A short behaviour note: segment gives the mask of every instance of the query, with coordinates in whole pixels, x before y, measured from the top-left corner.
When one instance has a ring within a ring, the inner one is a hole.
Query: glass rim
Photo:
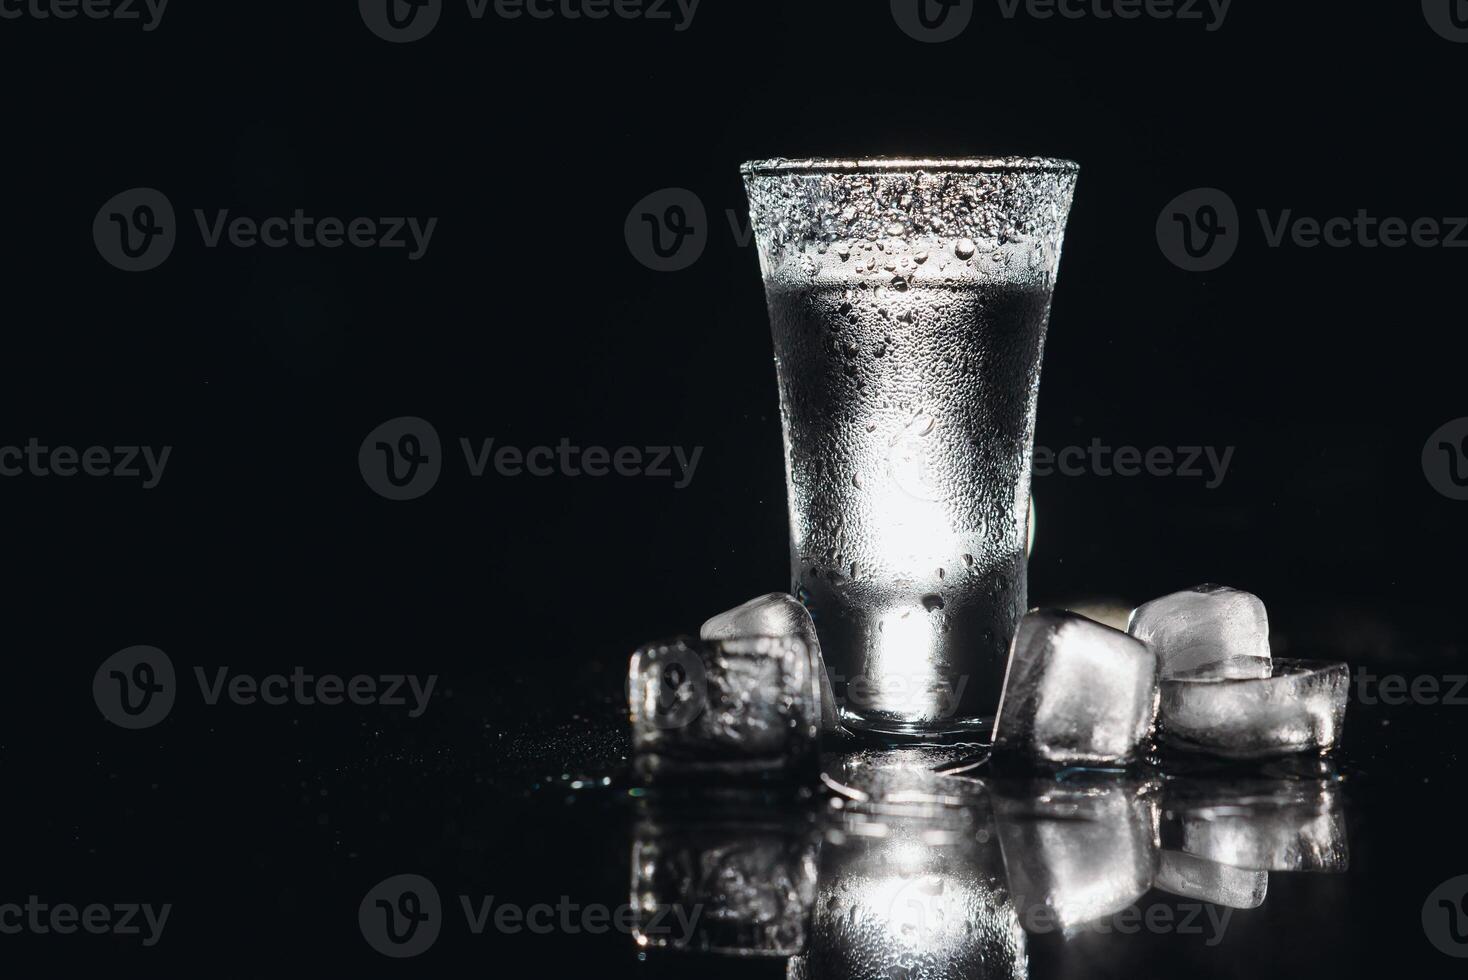
[[[912,173],[921,172],[962,173],[992,172],[1001,173],[1049,173],[1072,174],[1079,172],[1079,165],[1072,161],[1058,158],[1013,156],[979,156],[975,157],[912,157],[832,158],[774,158],[745,162],[739,169],[744,176],[767,176],[808,173],[813,174]]]

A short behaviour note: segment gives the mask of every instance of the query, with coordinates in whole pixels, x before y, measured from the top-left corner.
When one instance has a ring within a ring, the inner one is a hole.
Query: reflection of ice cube
[[[1158,803],[1153,784],[1104,780],[1074,783],[1027,780],[1016,783],[993,781],[995,819],[1011,892],[1027,931],[1070,930],[1128,908],[1147,892],[1157,864]]]
[[[643,646],[631,658],[628,683],[635,771],[644,780],[677,773],[721,775],[785,773],[814,767],[819,737],[819,686],[812,650],[797,637],[755,637],[702,642],[684,638]]]
[[[1243,869],[1207,860],[1179,851],[1163,850],[1153,884],[1158,889],[1173,895],[1199,900],[1234,909],[1254,909],[1262,905],[1266,897],[1268,881],[1268,871]]]
[[[1344,871],[1349,863],[1345,819],[1338,786],[1333,781],[1182,779],[1168,782],[1163,839],[1165,845],[1202,859],[1231,867],[1263,871]]]
[[[779,811],[753,802],[746,806],[724,804],[716,810],[648,809],[634,826],[631,903],[637,915],[634,937],[640,946],[669,947],[738,956],[791,956],[805,950],[814,895],[821,835],[807,813]]]
[[[1063,765],[1123,761],[1133,759],[1150,732],[1155,716],[1157,696],[1155,659],[1143,642],[1075,614],[1057,610],[1039,610],[1024,615],[1014,638],[995,728],[995,748],[1050,763]]]
[[[1161,684],[1160,731],[1169,744],[1230,758],[1257,758],[1297,752],[1326,752],[1334,748],[1342,731],[1349,686],[1349,671],[1345,664],[1281,659],[1273,663],[1272,676],[1248,679],[1166,679]]]
[[[764,636],[794,636],[804,641],[813,653],[819,673],[821,696],[821,729],[823,734],[832,734],[838,730],[839,724],[835,700],[821,654],[819,641],[813,621],[806,607],[788,593],[771,593],[751,600],[708,619],[701,628],[700,635],[705,641],[741,637]]]
[[[1132,611],[1127,631],[1150,646],[1157,657],[1162,678],[1188,676],[1243,678],[1268,677],[1270,670],[1269,626],[1265,606],[1257,596],[1229,587],[1207,584],[1152,600]]]

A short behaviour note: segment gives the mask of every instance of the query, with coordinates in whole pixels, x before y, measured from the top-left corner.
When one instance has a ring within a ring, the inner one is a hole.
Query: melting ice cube
[[[814,767],[818,749],[820,698],[814,654],[803,640],[793,637],[751,637],[706,642],[683,638],[646,645],[632,655],[628,681],[635,772],[645,780],[668,774],[728,775],[786,773]]]
[[[1167,744],[1228,758],[1258,758],[1306,751],[1324,753],[1334,748],[1342,732],[1349,688],[1349,670],[1345,664],[1283,659],[1274,661],[1271,673],[1262,677],[1209,679],[1187,678],[1165,679],[1161,685],[1160,732]]]
[[[1024,615],[1013,641],[994,735],[995,749],[1058,765],[1123,762],[1133,759],[1150,734],[1157,706],[1156,660],[1146,646],[1137,639],[1073,613],[1056,610],[1037,610]]]
[[[1161,677],[1197,676],[1250,678],[1269,676],[1271,660],[1267,614],[1263,602],[1252,594],[1224,586],[1207,584],[1150,601],[1132,611],[1127,632],[1150,646],[1157,658]]]
[[[751,600],[711,618],[700,629],[701,638],[708,640],[755,636],[792,636],[800,638],[810,647],[816,660],[821,693],[821,729],[823,734],[833,734],[839,730],[839,719],[835,700],[821,654],[819,641],[813,621],[806,607],[787,593],[770,593]]]

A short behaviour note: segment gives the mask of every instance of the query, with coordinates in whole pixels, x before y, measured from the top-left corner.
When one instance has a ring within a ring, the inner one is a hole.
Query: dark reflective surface
[[[10,815],[26,844],[7,860],[9,891],[75,901],[166,901],[175,904],[165,941],[148,951],[116,938],[5,937],[16,962],[90,963],[104,956],[128,976],[187,966],[227,945],[240,976],[273,972],[280,957],[324,957],[359,976],[394,975],[405,964],[379,956],[363,939],[356,912],[367,891],[391,875],[420,874],[436,886],[445,918],[435,943],[410,965],[465,977],[492,968],[629,977],[930,976],[1096,977],[1365,975],[1398,969],[1423,977],[1454,976],[1459,964],[1435,948],[1424,925],[1424,904],[1442,883],[1468,871],[1457,806],[1462,706],[1351,703],[1343,753],[1329,763],[1298,759],[1247,769],[1193,760],[1139,773],[1067,772],[1061,778],[998,774],[961,748],[827,751],[822,761],[829,780],[799,793],[648,794],[630,783],[621,671],[609,652],[606,665],[559,672],[526,664],[523,678],[504,687],[454,685],[423,724],[296,710],[260,717],[181,702],[166,724],[138,739],[77,751],[60,742],[48,751],[72,759],[70,780]],[[41,777],[23,755],[5,759],[16,784]],[[508,905],[522,913],[497,925],[496,912]]]

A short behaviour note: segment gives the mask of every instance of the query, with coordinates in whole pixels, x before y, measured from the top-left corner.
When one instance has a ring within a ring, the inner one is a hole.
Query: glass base
[[[858,718],[843,711],[842,724],[858,741],[878,745],[964,745],[971,744],[988,748],[991,741],[994,716],[947,720],[933,724],[906,723],[876,719]]]

